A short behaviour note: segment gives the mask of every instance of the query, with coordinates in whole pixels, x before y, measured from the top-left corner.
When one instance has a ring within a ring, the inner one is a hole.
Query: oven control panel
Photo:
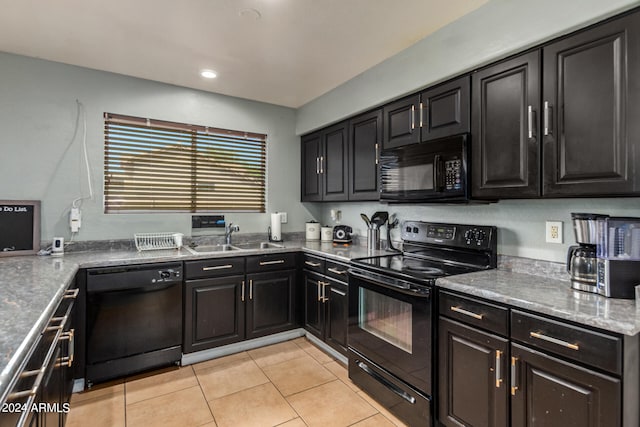
[[[495,243],[497,231],[496,227],[490,226],[463,225],[459,224],[430,223],[419,221],[405,221],[402,225],[401,232],[403,241],[433,244],[445,246],[449,246],[469,248],[483,250],[495,247]]]

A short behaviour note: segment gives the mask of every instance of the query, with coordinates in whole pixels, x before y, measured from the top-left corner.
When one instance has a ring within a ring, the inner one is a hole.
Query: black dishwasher
[[[85,379],[89,387],[93,384],[160,366],[180,362],[182,352],[182,263],[159,263],[149,264],[87,269],[86,315],[87,321],[86,367]]]

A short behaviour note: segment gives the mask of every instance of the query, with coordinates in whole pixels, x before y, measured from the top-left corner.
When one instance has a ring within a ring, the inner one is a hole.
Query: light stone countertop
[[[284,248],[275,248],[194,254],[187,249],[138,252],[134,250],[106,250],[74,253],[70,252],[61,257],[43,256],[29,256],[7,257],[0,260],[0,402],[4,401],[9,383],[17,372],[60,302],[65,291],[72,282],[78,270],[84,268],[185,260],[257,255],[271,253],[279,253],[303,250],[307,252],[345,262],[354,258],[379,255],[387,252],[381,251],[369,252],[366,247],[353,245],[347,246],[335,246],[331,243],[292,241],[283,243]]]
[[[436,284],[440,289],[450,289],[474,296],[562,319],[620,334],[632,336],[640,333],[640,307],[635,300],[607,298],[602,296],[571,289],[569,281],[534,275],[497,270],[490,270],[481,272],[458,275],[437,279]]]

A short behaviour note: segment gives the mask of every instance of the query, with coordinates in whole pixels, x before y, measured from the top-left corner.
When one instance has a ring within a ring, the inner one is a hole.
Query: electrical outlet
[[[286,212],[279,212],[280,216],[281,223],[287,223],[288,221],[288,216]]]
[[[546,221],[546,243],[563,243],[563,221]]]

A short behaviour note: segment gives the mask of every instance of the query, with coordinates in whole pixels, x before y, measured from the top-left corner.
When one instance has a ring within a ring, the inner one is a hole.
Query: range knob
[[[159,273],[161,278],[163,279],[167,279],[170,278],[171,274],[169,271],[160,271]]]

